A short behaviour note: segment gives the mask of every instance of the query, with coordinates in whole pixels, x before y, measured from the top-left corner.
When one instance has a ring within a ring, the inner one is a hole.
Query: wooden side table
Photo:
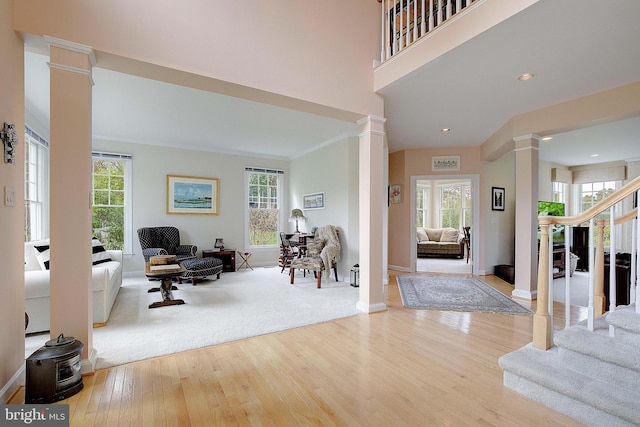
[[[225,250],[219,251],[204,249],[202,252],[202,258],[211,257],[220,259],[223,263],[223,272],[235,272],[236,270],[235,255],[235,251],[227,251]]]

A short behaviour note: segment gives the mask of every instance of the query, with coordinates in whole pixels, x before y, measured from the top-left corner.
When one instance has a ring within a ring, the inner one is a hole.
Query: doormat
[[[478,279],[472,278],[437,276],[411,275],[401,275],[396,277],[402,301],[404,307],[416,309],[427,309],[449,311],[475,311],[497,313],[520,314],[534,314],[531,310],[519,304],[495,289]]]

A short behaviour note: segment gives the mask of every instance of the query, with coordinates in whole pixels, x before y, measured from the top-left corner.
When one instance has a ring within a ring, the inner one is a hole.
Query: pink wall
[[[462,175],[473,174],[478,174],[482,172],[481,152],[480,145],[476,147],[440,148],[426,149],[412,149],[391,153],[389,157],[389,184],[401,184],[403,195],[401,203],[389,205],[389,264],[409,268],[411,260],[410,243],[415,241],[415,233],[410,225],[411,217],[411,208],[410,193],[412,176]],[[460,171],[444,173],[431,171],[431,162],[432,156],[451,156],[460,155]]]
[[[4,164],[4,155],[0,153],[0,194],[2,198],[0,205],[0,270],[2,274],[0,280],[0,354],[0,387],[4,387],[9,381],[24,365],[24,258],[23,254],[24,228],[24,189],[24,95],[23,46],[22,41],[12,30],[13,1],[1,1],[0,6],[0,51],[3,59],[0,71],[0,130],[7,123],[15,124],[19,142],[15,150],[16,164]],[[15,192],[15,206],[4,206],[4,192],[6,187],[14,188]],[[13,391],[14,384],[3,388],[0,397],[3,404]]]
[[[247,2],[233,0],[201,1],[194,7],[165,0],[112,0],[108,2],[89,2],[81,0],[22,0],[16,3],[15,28],[26,33],[50,36],[90,46],[96,51],[97,67],[109,61],[109,55],[129,58],[294,98],[357,114],[357,119],[368,114],[383,115],[382,99],[373,92],[373,60],[379,59],[380,41],[380,5],[372,0],[327,0],[320,2],[301,2],[282,0]]]

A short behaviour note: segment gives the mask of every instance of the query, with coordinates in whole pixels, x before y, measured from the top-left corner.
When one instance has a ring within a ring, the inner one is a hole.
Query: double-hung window
[[[92,156],[92,230],[93,236],[99,239],[107,249],[115,249],[122,250],[126,253],[132,253],[131,230],[130,176],[131,172],[131,156],[126,154],[118,154],[94,152]]]
[[[25,126],[25,157],[24,200],[25,206],[24,213],[25,241],[34,241],[44,239],[48,236],[48,180],[49,146],[48,142],[41,137],[27,126]]]
[[[445,185],[440,188],[440,227],[449,227],[459,229],[465,226],[471,226],[471,216],[472,212],[471,205],[471,186],[467,184],[458,184],[454,185]]]
[[[583,183],[580,187],[581,201],[581,212],[583,212],[591,207],[595,205],[614,192],[620,185],[620,181],[604,181],[600,182]],[[595,218],[600,218],[605,219],[604,234],[604,246],[610,246],[610,210],[606,210]]]
[[[272,247],[278,245],[280,225],[283,221],[282,204],[282,193],[283,171],[248,167],[245,170],[246,206],[246,234],[245,242],[247,247]]]

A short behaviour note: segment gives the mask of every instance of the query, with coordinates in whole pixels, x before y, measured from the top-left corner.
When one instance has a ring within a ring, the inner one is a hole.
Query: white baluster
[[[452,1],[454,0],[447,0],[446,9],[446,19],[448,19],[451,17],[452,11]]]
[[[568,328],[570,325],[570,289],[571,263],[571,256],[569,244],[572,240],[571,238],[572,234],[573,227],[564,226],[565,236],[565,328]]]
[[[427,25],[426,24],[426,17],[425,0],[421,0],[421,35],[424,36],[426,32]]]
[[[616,232],[615,227],[615,204],[610,209],[610,239],[609,272],[609,312],[615,311],[617,303],[617,289],[616,268],[617,264],[616,255],[616,245],[615,236]],[[609,334],[612,338],[615,335],[614,326],[610,324],[609,327]]]
[[[594,220],[595,219],[591,218],[589,224],[589,290],[588,309],[588,313],[587,322],[588,330],[592,332],[594,331],[594,306],[595,286],[594,273],[595,267],[594,250]]]
[[[443,19],[442,14],[442,0],[437,0],[437,25],[443,24],[442,23]]]
[[[431,31],[433,29],[434,25],[434,12],[433,14],[434,9],[433,5],[434,0],[429,0],[429,31]]]
[[[637,269],[636,265],[637,245],[637,217],[631,221],[632,235],[631,263],[630,280],[629,287],[630,295],[629,304],[633,303],[636,299],[636,285]]]
[[[456,14],[459,13],[462,7],[462,0],[456,0]]]
[[[418,38],[418,26],[417,24],[418,20],[417,9],[418,11],[417,5],[417,1],[419,0],[413,0],[413,6],[414,4],[413,11],[414,9],[413,20],[413,32],[412,41],[415,42]]]
[[[552,335],[553,333],[553,318],[554,320],[553,312],[554,293],[553,286],[553,269],[554,271],[553,262],[553,229],[554,225],[550,223],[549,228],[548,239],[548,243],[547,243],[549,247],[548,252],[549,256],[548,283],[548,310],[550,318]]]
[[[380,61],[383,62],[387,59],[385,55],[386,51],[385,46],[385,38],[386,30],[384,30],[388,27],[387,22],[385,19],[385,1],[381,1],[381,26],[382,24],[381,33],[381,44]]]

